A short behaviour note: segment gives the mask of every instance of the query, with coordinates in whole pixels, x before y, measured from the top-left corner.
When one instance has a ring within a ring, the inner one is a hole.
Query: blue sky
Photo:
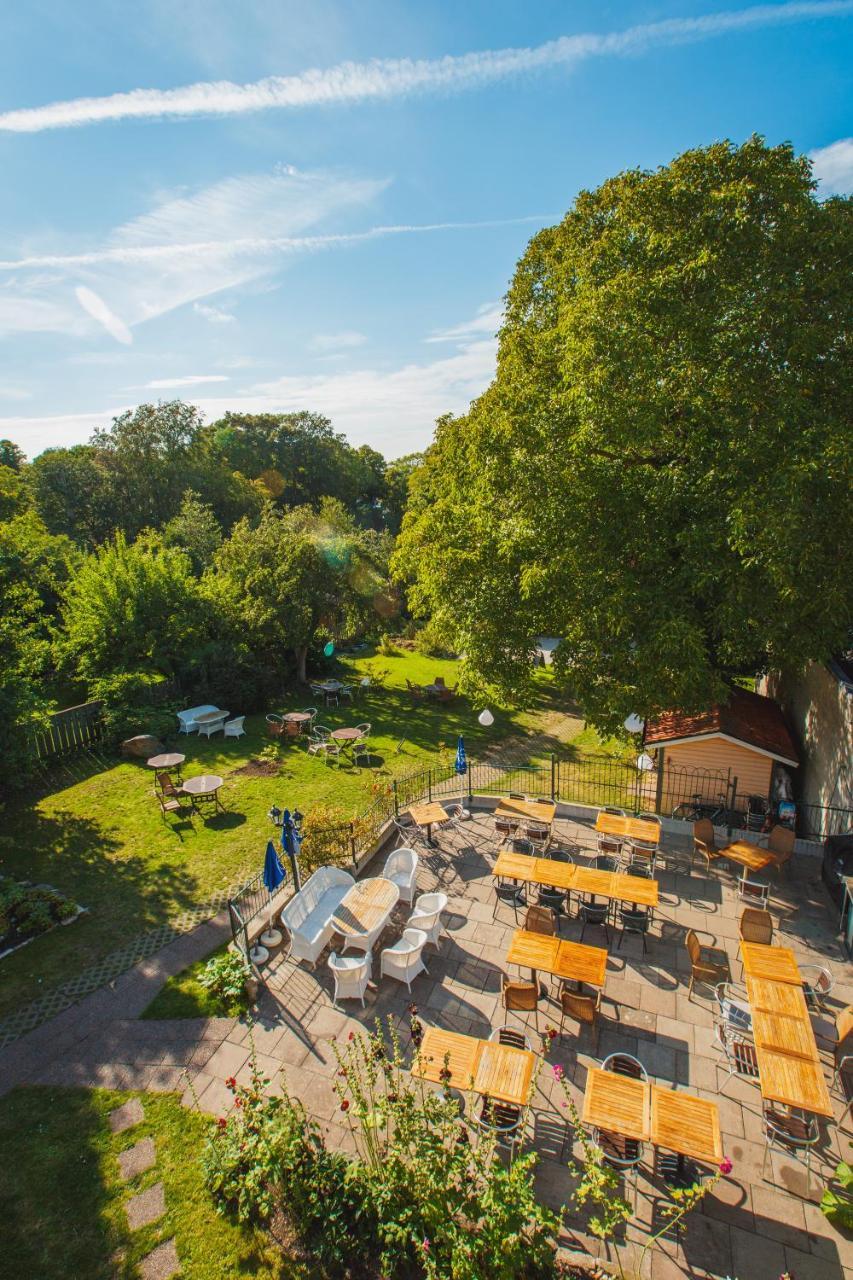
[[[853,190],[850,76],[853,48],[853,0],[825,0],[735,8],[713,3],[546,3],[487,0],[428,4],[275,0],[141,0],[132,6],[111,0],[35,1],[6,9],[0,55],[0,232],[0,431],[33,455],[52,445],[76,443],[133,403],[181,395],[215,417],[227,408],[323,411],[355,444],[370,443],[391,458],[425,446],[440,412],[462,410],[492,377],[501,296],[530,235],[566,211],[577,191],[629,166],[653,167],[690,146],[758,132],[812,154],[825,192]]]

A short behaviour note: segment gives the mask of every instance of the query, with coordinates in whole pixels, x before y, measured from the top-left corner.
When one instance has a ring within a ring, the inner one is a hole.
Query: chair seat
[[[362,956],[355,956],[337,955],[334,964],[330,963],[330,967],[340,970],[356,971],[362,969],[368,961]]]

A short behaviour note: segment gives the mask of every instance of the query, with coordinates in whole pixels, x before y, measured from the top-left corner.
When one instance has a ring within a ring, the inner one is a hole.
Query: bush
[[[12,946],[48,931],[63,921],[74,917],[79,909],[76,904],[48,886],[31,884],[3,877],[0,881],[0,945]]]
[[[157,686],[166,686],[165,678],[159,672],[138,671],[118,673],[95,680],[90,687],[90,696],[103,702],[102,720],[106,742],[116,743],[140,733],[148,733],[161,738],[169,736],[175,729],[177,711],[182,704],[181,699],[161,700],[156,697]]]
[[[433,621],[429,621],[420,629],[415,638],[415,644],[417,649],[423,656],[437,658],[454,657],[453,653],[449,651]]]
[[[245,984],[250,975],[250,969],[242,955],[229,950],[211,959],[200,974],[198,980],[202,986],[226,1002],[236,1000],[243,995]]]

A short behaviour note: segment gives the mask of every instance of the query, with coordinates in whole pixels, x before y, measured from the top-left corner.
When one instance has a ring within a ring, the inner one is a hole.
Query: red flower
[[[355,1034],[352,1030],[348,1035],[348,1041],[353,1041],[355,1037]]]
[[[235,1107],[242,1107],[242,1099],[240,1098],[236,1098],[234,1103]]]
[[[350,1104],[348,1099],[341,1100],[340,1109],[345,1112],[349,1109]]]
[[[225,1118],[219,1117],[217,1121],[217,1124],[220,1129],[226,1128],[227,1122]]]
[[[719,1166],[720,1174],[727,1175],[732,1171],[733,1165],[731,1160],[726,1156],[721,1162]]]
[[[233,1091],[236,1087],[236,1081],[233,1076],[226,1079],[225,1082],[227,1088]]]

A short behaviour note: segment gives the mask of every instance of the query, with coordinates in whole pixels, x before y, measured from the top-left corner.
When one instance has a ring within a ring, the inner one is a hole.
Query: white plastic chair
[[[422,972],[428,972],[422,953],[428,942],[428,935],[421,929],[407,927],[398,941],[391,946],[382,950],[380,960],[381,976],[389,976],[405,983],[411,993],[411,981]]]
[[[226,722],[224,726],[224,738],[238,738],[245,735],[244,724],[245,716],[240,716]]]
[[[445,893],[432,892],[420,895],[414,905],[413,911],[408,922],[408,926],[425,932],[429,942],[436,946],[442,931],[441,916],[448,904],[448,897]]]
[[[336,1005],[340,999],[360,999],[363,1007],[365,1006],[364,994],[371,978],[372,955],[370,951],[361,957],[351,956],[340,956],[333,951],[328,958],[328,965],[334,977],[335,986],[333,1002]]]
[[[402,846],[393,850],[387,859],[382,874],[384,878],[392,881],[398,888],[401,901],[411,904],[413,900],[418,864],[418,855],[414,850],[406,846]]]

